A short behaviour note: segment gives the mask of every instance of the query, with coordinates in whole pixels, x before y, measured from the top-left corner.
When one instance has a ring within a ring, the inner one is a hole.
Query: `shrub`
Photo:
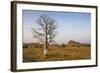
[[[66,44],[61,44],[61,47],[64,47],[62,48],[66,47]]]

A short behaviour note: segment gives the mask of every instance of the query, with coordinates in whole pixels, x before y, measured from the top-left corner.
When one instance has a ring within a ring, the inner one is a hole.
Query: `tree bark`
[[[44,57],[45,59],[48,52],[48,42],[47,31],[47,23],[45,27],[46,27],[45,37],[44,48]]]

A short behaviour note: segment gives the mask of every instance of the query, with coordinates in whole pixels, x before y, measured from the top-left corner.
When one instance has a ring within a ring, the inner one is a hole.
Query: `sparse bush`
[[[23,48],[28,48],[28,45],[23,45]]]
[[[35,44],[34,48],[38,48],[37,44],[36,46]]]
[[[66,44],[61,44],[61,47],[64,47],[62,48],[66,47]]]

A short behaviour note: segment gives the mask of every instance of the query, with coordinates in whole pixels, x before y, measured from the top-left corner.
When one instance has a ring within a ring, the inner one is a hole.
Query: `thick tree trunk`
[[[46,31],[45,32],[45,36],[44,49],[44,57],[45,59],[48,52],[48,42],[47,31],[48,27],[47,29],[47,23],[45,26]]]
[[[44,57],[45,59],[48,52],[48,42],[47,33],[45,36],[44,48]]]

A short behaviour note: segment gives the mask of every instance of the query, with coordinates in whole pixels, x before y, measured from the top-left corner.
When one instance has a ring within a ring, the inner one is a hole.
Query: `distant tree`
[[[33,37],[37,39],[41,42],[44,42],[44,54],[45,56],[48,52],[48,48],[50,44],[50,43],[54,42],[54,38],[55,38],[57,34],[56,33],[57,26],[57,22],[52,18],[47,15],[41,15],[36,21],[36,22],[38,26],[38,28],[32,28],[33,32]]]
[[[61,47],[64,47],[62,48],[66,47],[66,44],[61,44]]]

